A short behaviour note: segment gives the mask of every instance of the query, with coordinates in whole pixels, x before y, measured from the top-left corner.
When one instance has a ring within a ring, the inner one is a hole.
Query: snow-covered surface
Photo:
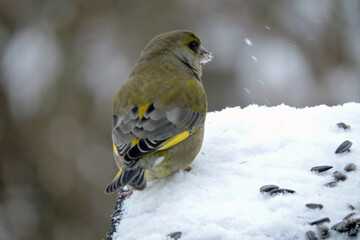
[[[332,222],[324,224],[330,227],[352,212],[348,207],[348,203],[356,207],[355,213],[360,211],[360,103],[348,103],[341,106],[329,107],[323,105],[309,108],[298,109],[283,105],[272,107],[252,105],[245,108],[229,108],[219,112],[210,112],[207,117],[203,147],[193,163],[191,172],[180,172],[169,177],[151,182],[144,191],[134,193],[124,204],[124,214],[112,239],[140,239],[153,240],[166,239],[167,234],[177,231],[182,231],[181,240],[205,239],[210,240],[227,239],[258,240],[305,239],[305,232],[309,230],[316,232],[316,227],[310,226],[309,222],[328,216]],[[344,172],[343,167],[352,161],[358,168],[355,172],[346,173],[347,180],[339,183],[332,189],[323,185],[333,180],[332,173],[337,170]],[[259,188],[267,184],[275,184],[281,187],[296,190],[295,194],[290,194],[271,196],[259,193]],[[350,140],[353,144],[349,153],[333,154],[337,147],[345,140]],[[334,168],[322,173],[310,172],[311,167],[330,164]],[[312,210],[305,207],[305,203],[321,203],[325,207],[321,210]],[[352,126],[350,130],[340,129],[335,123],[344,122]],[[331,239],[348,239],[343,235],[332,233]]]

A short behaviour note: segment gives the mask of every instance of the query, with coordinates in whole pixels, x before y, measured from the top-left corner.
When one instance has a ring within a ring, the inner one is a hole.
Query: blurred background
[[[250,104],[274,106],[283,103],[296,107],[312,106],[321,104],[336,105],[360,100],[360,2],[356,0],[308,1],[255,1],[155,0],[151,1],[91,0],[0,0],[0,239],[68,239],[103,239],[107,233],[117,194],[108,196],[104,195],[104,189],[117,171],[112,155],[110,130],[112,102],[115,92],[126,80],[142,49],[154,36],[167,31],[178,29],[188,29],[197,33],[206,48],[213,52],[214,59],[203,68],[203,82],[209,99],[209,111],[220,110],[229,106],[245,107]]]

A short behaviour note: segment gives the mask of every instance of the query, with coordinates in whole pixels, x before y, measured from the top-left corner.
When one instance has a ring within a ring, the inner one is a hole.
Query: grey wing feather
[[[112,139],[116,146],[117,145],[131,143],[132,140],[136,138],[136,137],[132,132],[126,133],[122,131],[118,126],[117,128],[113,130],[112,137]]]
[[[165,113],[160,111],[156,109],[154,109],[154,110],[150,112],[151,113],[145,115],[146,118],[151,118],[151,119],[156,121],[166,117],[166,114]]]
[[[175,108],[169,111],[162,111],[156,108],[151,103],[143,116],[140,120],[138,114],[138,107],[135,107],[124,116],[122,117],[114,117],[114,119],[118,121],[113,121],[113,130],[112,137],[114,143],[118,149],[119,155],[123,157],[126,165],[131,166],[139,159],[144,156],[157,150],[164,141],[186,130],[190,130],[196,127],[203,125],[205,118],[205,114],[204,114],[190,110],[184,110],[179,108]],[[140,138],[137,144],[131,147],[131,142],[136,138]]]
[[[179,128],[190,129],[190,128],[195,126],[199,126],[203,120],[204,120],[205,116],[199,116],[203,114],[189,110],[181,110],[180,108],[176,108],[166,113],[167,118]]]
[[[110,193],[116,191],[116,190],[125,186],[128,184],[132,186],[136,189],[139,190],[143,190],[146,186],[145,171],[143,168],[137,167],[138,168],[124,170],[121,174],[110,183],[106,189],[106,193]]]
[[[133,109],[124,116],[123,121],[124,123],[128,123],[128,122],[133,120],[137,118],[138,116],[138,107],[134,107]]]
[[[112,138],[113,142],[117,148],[118,152],[120,156],[124,156],[129,150],[131,147],[131,142],[137,137],[133,132],[134,126],[135,128],[137,121],[138,123],[138,108],[136,107],[130,111],[122,117],[120,117],[117,115],[113,115],[112,132]]]

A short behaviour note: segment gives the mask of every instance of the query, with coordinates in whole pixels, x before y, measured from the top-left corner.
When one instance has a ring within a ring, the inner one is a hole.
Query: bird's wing
[[[205,113],[202,113],[187,109],[175,108],[166,111],[157,108],[155,104],[151,103],[140,106],[135,106],[123,116],[114,115],[113,120],[112,137],[115,154],[122,157],[124,164],[130,167],[134,165],[139,159],[148,154],[161,150],[167,149],[184,140],[205,123]]]

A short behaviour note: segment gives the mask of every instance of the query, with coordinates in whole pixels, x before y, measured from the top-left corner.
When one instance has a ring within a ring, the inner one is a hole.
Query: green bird
[[[130,191],[122,193],[124,197],[132,194],[134,189],[139,190],[145,189],[147,181],[167,176],[180,170],[192,170],[189,166],[195,158],[200,150],[204,134],[204,126],[207,109],[207,100],[201,79],[202,73],[202,65],[212,59],[212,54],[202,47],[200,40],[193,32],[185,30],[177,30],[162,34],[151,40],[142,52],[126,83],[119,89],[115,96],[113,109],[112,130],[113,151],[115,160],[119,169],[118,173],[106,189],[106,193],[110,193],[127,186]]]

